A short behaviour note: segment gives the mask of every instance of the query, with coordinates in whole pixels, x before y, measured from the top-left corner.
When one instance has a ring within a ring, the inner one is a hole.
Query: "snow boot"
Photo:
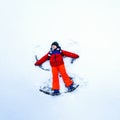
[[[71,92],[76,89],[75,88],[72,83],[68,88],[68,92]]]
[[[60,93],[59,90],[54,90],[52,94],[52,96],[56,96],[61,94]]]

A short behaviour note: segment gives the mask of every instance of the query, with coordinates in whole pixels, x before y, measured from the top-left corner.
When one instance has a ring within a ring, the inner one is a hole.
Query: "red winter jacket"
[[[50,56],[50,52],[49,52],[36,62],[35,65],[38,66],[45,62],[45,61],[50,60],[50,65],[53,66],[58,66],[62,64],[64,64],[63,57],[64,56],[65,56],[73,58],[79,58],[79,55],[78,55],[74,53],[63,50],[61,50],[61,53],[51,54]]]

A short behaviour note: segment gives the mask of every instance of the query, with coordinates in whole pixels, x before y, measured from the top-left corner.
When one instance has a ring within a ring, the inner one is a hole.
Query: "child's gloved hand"
[[[75,60],[75,58],[73,58],[71,59],[71,63],[72,65]]]

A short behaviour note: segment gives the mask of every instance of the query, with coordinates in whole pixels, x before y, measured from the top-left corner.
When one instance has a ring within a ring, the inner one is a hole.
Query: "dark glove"
[[[72,65],[75,60],[75,58],[73,58],[71,59],[71,63]]]

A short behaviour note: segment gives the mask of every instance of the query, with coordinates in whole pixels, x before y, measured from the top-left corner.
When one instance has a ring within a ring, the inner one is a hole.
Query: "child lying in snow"
[[[58,41],[57,43],[56,41],[52,43],[51,46],[50,51],[35,63],[35,66],[38,66],[43,65],[41,64],[48,60],[50,61],[50,63],[52,71],[52,81],[53,79],[52,86],[52,90],[55,91],[51,94],[55,95],[59,95],[60,94],[59,89],[60,91],[59,79],[58,74],[59,76],[59,72],[61,76],[62,77],[66,87],[68,88],[68,91],[70,91],[74,90],[73,84],[74,84],[72,80],[70,78],[66,72],[65,66],[64,65],[63,56],[65,56],[70,57],[75,59],[80,57],[78,56],[80,55],[78,55],[74,53],[69,52],[61,49],[61,46],[60,48]]]

